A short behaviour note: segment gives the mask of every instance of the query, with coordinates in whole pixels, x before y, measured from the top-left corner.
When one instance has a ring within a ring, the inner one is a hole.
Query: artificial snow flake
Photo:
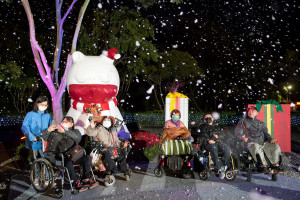
[[[32,102],[34,101],[30,98],[28,98],[28,102]]]
[[[138,48],[140,46],[140,42],[139,41],[135,41],[137,42],[135,43]]]
[[[268,80],[267,81],[271,84],[273,85],[274,84],[274,80],[272,78],[268,78]]]
[[[232,92],[231,88],[230,90],[229,88],[228,93],[231,94]]]
[[[218,106],[218,109],[222,109],[223,108],[223,104],[221,102]]]
[[[148,94],[151,94],[154,88],[154,85],[152,85],[147,91]]]
[[[98,3],[97,7],[100,9],[102,9],[102,4],[100,3]]]

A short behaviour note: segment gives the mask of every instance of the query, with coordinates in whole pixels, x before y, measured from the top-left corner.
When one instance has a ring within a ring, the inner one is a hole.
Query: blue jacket
[[[34,138],[39,137],[42,131],[43,131],[48,128],[51,124],[51,117],[49,113],[43,113],[39,111],[36,112],[32,111],[28,113],[27,113],[23,122],[21,130],[26,137],[26,148],[36,150],[41,150],[41,141],[38,141],[34,142]]]

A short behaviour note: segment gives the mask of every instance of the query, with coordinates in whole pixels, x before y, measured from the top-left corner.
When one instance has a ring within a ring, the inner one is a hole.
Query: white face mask
[[[111,125],[111,121],[103,121],[103,126],[107,128],[109,128]]]
[[[64,123],[62,123],[61,125],[66,131],[69,127],[68,124]]]
[[[39,111],[44,112],[47,108],[47,106],[40,106],[38,107]]]

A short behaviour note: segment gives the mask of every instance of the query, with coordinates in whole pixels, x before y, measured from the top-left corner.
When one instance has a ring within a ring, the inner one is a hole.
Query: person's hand
[[[215,144],[215,141],[213,140],[209,140],[208,143],[211,144]]]
[[[57,127],[57,131],[60,133],[65,133],[65,129],[59,125]]]
[[[213,134],[213,136],[217,139],[220,137],[216,134]]]
[[[38,141],[37,140],[37,138],[34,138],[34,142]]]
[[[55,130],[56,129],[56,125],[50,125],[48,128],[48,132],[51,132]]]
[[[244,135],[243,134],[242,139],[244,142],[247,142],[249,138],[248,138]]]
[[[125,148],[129,145],[129,141],[127,139],[124,143],[124,148]]]
[[[275,144],[279,142],[278,141],[276,138],[273,138],[270,142],[271,144]]]
[[[96,121],[92,120],[90,122],[91,127],[94,128],[95,128],[95,122]]]

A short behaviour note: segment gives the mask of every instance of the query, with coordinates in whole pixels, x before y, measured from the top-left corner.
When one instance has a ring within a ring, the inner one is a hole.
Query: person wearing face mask
[[[33,159],[36,159],[43,154],[42,153],[41,141],[38,141],[39,138],[41,133],[49,127],[51,123],[51,117],[49,113],[47,113],[48,103],[48,98],[45,96],[41,96],[36,99],[36,100],[33,107],[33,111],[31,111],[27,113],[22,124],[21,130],[26,138],[26,148],[30,149],[30,153],[31,153]]]
[[[204,146],[206,150],[207,150],[211,153],[212,159],[214,163],[216,168],[220,173],[220,179],[222,179],[225,177],[225,173],[229,165],[230,161],[230,147],[226,144],[223,142],[225,135],[222,130],[217,123],[214,122],[214,119],[210,113],[208,113],[204,115],[203,120],[204,123],[199,126],[199,130],[200,132],[198,140],[199,146]],[[219,159],[218,151],[221,151],[223,155],[221,159]]]
[[[92,137],[94,141],[100,142],[104,148],[102,152],[103,155],[102,158],[108,173],[115,174],[119,171],[125,173],[129,173],[129,169],[127,168],[126,157],[126,149],[129,143],[127,140],[123,144],[118,137],[117,131],[115,127],[114,128],[115,121],[114,117],[110,116],[101,116],[98,121],[98,123],[93,120],[90,121],[90,124],[87,129],[87,135]],[[117,166],[115,162],[119,163]]]
[[[247,109],[247,117],[240,120],[237,125],[235,131],[235,135],[246,143],[249,150],[251,154],[254,159],[254,161],[258,162],[257,154],[260,158],[261,165],[258,170],[262,172],[268,172],[267,167],[268,164],[265,158],[265,153],[271,163],[273,168],[278,171],[283,171],[283,168],[279,164],[280,157],[281,153],[280,147],[276,138],[272,138],[264,122],[261,121],[255,118],[258,114],[257,107],[252,106]]]
[[[47,141],[48,141],[48,147],[47,151],[50,152],[60,153],[64,153],[71,148],[76,144],[78,144],[81,140],[81,134],[79,130],[74,128],[74,122],[72,117],[66,116],[59,125],[50,125],[47,129],[43,131],[40,137]],[[87,190],[89,186],[90,188],[94,187],[99,184],[93,180],[90,176],[91,168],[91,160],[89,155],[84,155],[75,162],[73,162],[66,157],[64,157],[64,163],[66,168],[68,169],[71,180],[73,180],[73,184],[76,189],[81,192]],[[80,164],[83,168],[84,175],[83,176],[83,181],[79,180],[76,174],[73,165],[76,164]]]
[[[181,116],[181,114],[179,110],[177,109],[173,109],[175,110],[172,110],[170,114],[171,118],[171,119],[166,121],[165,124],[164,128],[166,129],[167,128],[182,127],[186,127],[182,121],[180,120]]]

